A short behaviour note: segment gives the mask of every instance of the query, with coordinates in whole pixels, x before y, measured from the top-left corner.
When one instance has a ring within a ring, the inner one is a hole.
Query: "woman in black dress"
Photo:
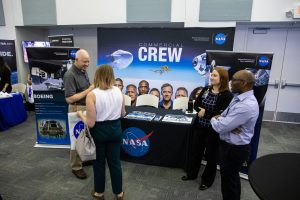
[[[232,98],[232,94],[229,90],[228,83],[229,82],[228,73],[225,69],[221,68],[215,68],[211,74],[210,78],[211,84],[210,86],[203,88],[201,92],[195,101],[194,105],[194,109],[198,112],[198,120],[193,134],[192,145],[191,158],[188,167],[186,175],[182,177],[182,180],[192,180],[197,178],[201,163],[204,153],[207,163],[205,169],[201,177],[201,183],[199,189],[204,190],[208,188],[213,184],[215,178],[216,172],[216,168],[218,159],[219,135],[211,128],[210,120],[213,116],[221,114],[223,110],[225,110],[229,104]]]

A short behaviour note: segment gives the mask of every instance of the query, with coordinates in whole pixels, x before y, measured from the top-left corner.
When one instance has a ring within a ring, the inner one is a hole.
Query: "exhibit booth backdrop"
[[[30,47],[26,48],[29,60],[29,65],[32,81],[34,101],[35,105],[36,117],[37,144],[50,145],[70,145],[70,140],[68,126],[68,104],[66,103],[64,94],[63,77],[68,68],[71,66],[75,58],[75,54],[79,48],[61,47]]]
[[[207,68],[218,67],[222,67],[228,70],[230,80],[235,72],[246,69],[254,74],[255,78],[255,84],[253,88],[254,94],[258,102],[259,106],[259,115],[255,127],[254,131],[254,135],[251,141],[251,150],[249,160],[243,164],[242,172],[247,173],[248,171],[248,166],[256,159],[260,134],[261,127],[264,108],[266,95],[270,74],[272,63],[273,57],[273,53],[232,52],[224,51],[207,51],[207,56],[206,60]]]
[[[114,68],[115,76],[120,78],[124,81],[124,86],[131,84],[137,85],[142,80],[146,80],[150,83],[150,88],[157,88],[160,90],[162,84],[169,83],[172,85],[175,92],[178,87],[185,87],[190,93],[194,88],[207,85],[209,81],[209,72],[206,66],[206,50],[233,50],[233,45],[235,28],[187,28],[183,29],[153,28],[98,28],[98,65],[103,64],[109,64]]]
[[[7,63],[10,68],[11,72],[11,84],[15,84],[18,83],[17,67],[16,60],[15,43],[15,41],[13,40],[0,40],[0,56],[4,58],[5,62]]]

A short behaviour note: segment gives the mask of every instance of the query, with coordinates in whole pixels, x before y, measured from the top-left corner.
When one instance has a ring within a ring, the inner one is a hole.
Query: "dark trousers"
[[[201,177],[201,183],[209,187],[213,184],[216,174],[216,168],[218,160],[219,146],[219,135],[210,127],[203,127],[198,124],[195,128],[193,135],[192,144],[191,157],[187,172],[187,176],[194,178],[198,176],[198,173],[200,169],[202,159],[205,151],[205,156],[207,164],[203,173]]]
[[[221,143],[220,141],[220,162],[221,184],[221,188],[223,199],[224,200],[238,200],[240,199],[241,191],[241,185],[240,181],[239,172],[242,166],[243,162],[247,160],[249,155],[250,150],[250,146],[248,145],[232,145],[222,141]]]
[[[110,173],[112,188],[114,194],[118,194],[122,192],[122,172],[120,158],[121,136],[122,133],[120,120],[113,120],[115,121],[96,122],[95,126],[91,130],[91,134],[94,140],[96,147],[96,161],[93,162],[94,178],[94,182],[95,192],[102,193],[105,191],[105,161],[107,161]]]

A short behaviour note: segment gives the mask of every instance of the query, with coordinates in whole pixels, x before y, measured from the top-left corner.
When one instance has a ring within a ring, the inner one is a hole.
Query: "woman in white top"
[[[86,101],[87,116],[85,117],[80,110],[78,114],[86,123],[90,127],[90,131],[96,145],[96,159],[93,164],[94,176],[94,190],[91,195],[97,199],[104,200],[105,180],[105,160],[107,161],[110,172],[113,192],[116,194],[116,199],[120,200],[124,199],[124,194],[122,190],[122,172],[120,158],[121,137],[122,133],[120,118],[125,115],[125,105],[123,96],[119,88],[114,87],[115,79],[112,67],[108,65],[101,65],[96,71],[94,81],[95,89],[90,92],[87,96]]]

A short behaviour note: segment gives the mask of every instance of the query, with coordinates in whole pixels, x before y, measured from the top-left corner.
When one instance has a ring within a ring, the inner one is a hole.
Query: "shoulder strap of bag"
[[[90,132],[90,131],[87,124],[85,124],[85,129],[86,131],[85,132],[87,137],[91,139],[92,138]]]

